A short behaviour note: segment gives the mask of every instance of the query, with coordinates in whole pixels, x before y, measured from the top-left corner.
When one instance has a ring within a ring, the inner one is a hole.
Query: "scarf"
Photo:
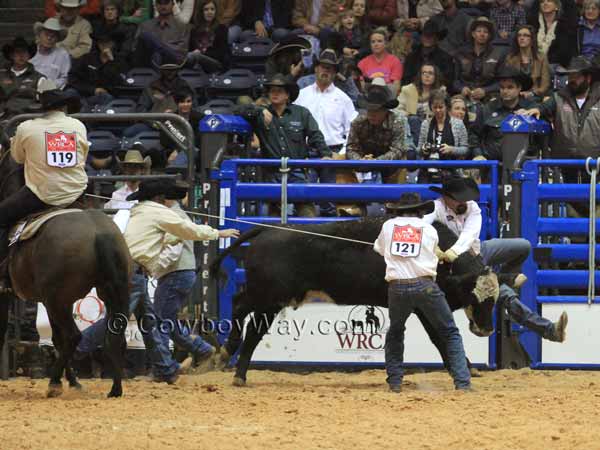
[[[539,28],[537,36],[538,45],[538,49],[540,53],[547,55],[549,49],[551,45],[555,38],[555,31],[558,21],[559,20],[555,20],[548,29],[542,13],[540,13],[538,18],[539,24]]]
[[[450,121],[450,115],[446,113],[446,116],[442,133],[442,138],[441,142],[448,145],[453,146],[455,145],[454,137],[452,131]],[[434,115],[431,119],[427,137],[427,143],[435,143],[434,134],[435,130],[437,130],[437,121]],[[441,159],[448,159],[448,157],[440,155]]]

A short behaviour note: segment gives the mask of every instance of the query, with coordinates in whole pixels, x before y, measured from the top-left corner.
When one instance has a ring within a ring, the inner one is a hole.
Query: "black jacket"
[[[95,89],[100,87],[106,89],[109,93],[113,93],[114,89],[119,87],[123,82],[123,77],[126,70],[125,64],[121,59],[117,57],[112,61],[106,63],[102,63],[96,50],[79,58],[74,60],[68,75],[68,87],[73,88],[79,92],[82,96],[87,97],[95,95]]]
[[[120,23],[113,25],[108,25],[103,21],[99,20],[93,22],[92,26],[93,30],[93,35],[92,37],[100,35],[111,34],[115,43],[114,53],[116,58],[118,55],[123,61],[127,61],[133,50],[134,38],[136,30],[135,26],[130,24]]]
[[[241,21],[244,28],[254,30],[255,22],[259,20],[263,21],[265,6],[265,0],[243,0],[242,7],[242,11],[240,15]],[[294,6],[294,0],[275,0],[271,2],[271,10],[274,24],[273,28],[292,28],[291,21],[291,17]]]
[[[203,53],[203,54],[220,62],[226,70],[229,66],[231,57],[230,50],[228,43],[228,28],[224,25],[220,24],[215,28],[212,44]],[[200,49],[202,30],[196,27],[191,33],[190,40],[190,51]]]

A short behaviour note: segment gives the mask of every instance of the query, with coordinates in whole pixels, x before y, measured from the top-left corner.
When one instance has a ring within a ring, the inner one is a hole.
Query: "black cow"
[[[375,252],[371,245],[288,231],[299,230],[369,242],[375,242],[386,217],[323,224],[287,226],[283,229],[254,228],[246,232],[218,257],[212,265],[213,273],[218,270],[221,260],[245,242],[252,241],[243,258],[246,272],[246,287],[233,299],[232,330],[227,341],[221,349],[219,365],[226,363],[237,350],[242,340],[242,324],[247,315],[254,312],[254,319],[249,322],[238,361],[234,384],[244,385],[251,356],[277,314],[287,306],[299,306],[305,299],[314,297],[315,290],[321,292],[321,296],[341,305],[370,305],[387,307],[387,284],[384,279],[385,265],[384,258]],[[452,311],[465,308],[471,331],[480,336],[489,336],[493,331],[492,310],[498,297],[498,282],[495,274],[484,265],[480,257],[466,253],[459,256],[452,265],[439,264],[437,282],[446,295]],[[450,248],[458,238],[445,225],[435,222],[440,240],[439,246],[443,250]],[[445,361],[446,350],[425,317],[418,316]]]

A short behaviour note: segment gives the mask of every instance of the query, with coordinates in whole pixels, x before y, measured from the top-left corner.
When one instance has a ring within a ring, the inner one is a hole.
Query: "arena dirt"
[[[528,370],[485,372],[483,378],[473,379],[476,392],[462,393],[453,391],[449,376],[442,372],[407,375],[401,395],[385,391],[383,370],[374,370],[357,373],[315,373],[304,375],[255,370],[249,372],[249,387],[238,388],[231,385],[232,373],[216,372],[183,376],[176,386],[152,383],[146,377],[126,381],[124,398],[107,400],[105,396],[110,386],[109,380],[82,380],[83,392],[66,391],[60,399],[45,399],[47,380],[32,381],[24,378],[0,381],[0,450],[34,449],[55,450],[78,449],[256,449],[461,449],[600,449],[600,433],[597,413],[600,399],[600,372],[549,371],[545,372]]]

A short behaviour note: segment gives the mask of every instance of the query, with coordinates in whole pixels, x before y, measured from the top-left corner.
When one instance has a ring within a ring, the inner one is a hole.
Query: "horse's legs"
[[[275,317],[280,310],[279,308],[266,311],[255,311],[254,316],[248,323],[246,334],[241,347],[240,354],[233,383],[237,386],[244,386],[246,383],[246,376],[252,355],[255,349],[264,335],[266,334]]]
[[[47,396],[52,397],[62,395],[62,374],[67,368],[67,376],[72,387],[72,381],[78,385],[77,381],[69,367],[70,361],[80,338],[79,332],[74,332],[77,328],[73,320],[71,304],[56,304],[53,299],[48,299],[45,303],[47,308],[53,335],[53,342],[58,353],[57,359],[51,370],[51,374]]]
[[[68,335],[65,339],[70,341],[68,346],[72,346],[71,356],[75,350],[81,339],[81,333],[74,321],[70,321],[71,326]],[[71,388],[81,389],[82,387],[78,381],[75,373],[71,365],[71,357],[66,361],[65,370],[65,375],[68,381]]]

